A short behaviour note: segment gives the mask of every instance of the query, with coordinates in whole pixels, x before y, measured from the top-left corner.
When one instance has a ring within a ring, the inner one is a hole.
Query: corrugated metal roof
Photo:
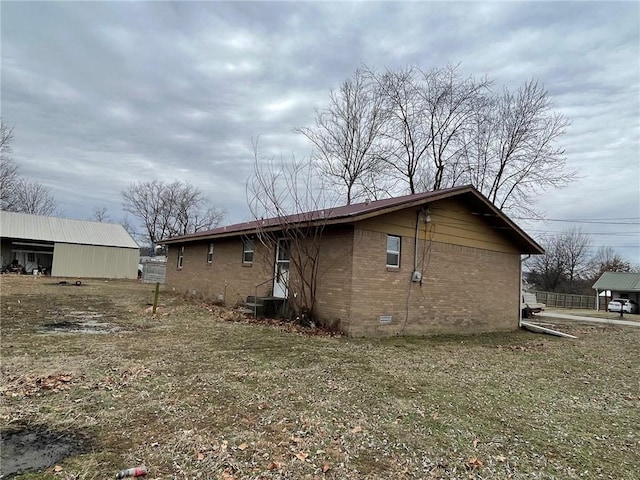
[[[512,238],[520,247],[522,253],[541,254],[545,250],[539,245],[476,189],[470,185],[445,189],[348,205],[278,217],[268,218],[216,228],[211,230],[170,238],[158,243],[163,244],[180,243],[202,239],[209,239],[250,234],[262,229],[279,230],[291,225],[308,225],[324,223],[328,225],[342,223],[358,221],[368,217],[379,215],[418,205],[451,197],[462,196],[477,205],[487,220],[493,222],[500,228],[502,233]]]
[[[607,272],[605,272],[596,282],[593,286],[594,289],[603,290],[610,290],[618,292],[633,292],[640,291],[640,273]]]
[[[139,249],[139,247],[122,225],[43,216],[12,212],[0,211],[0,236],[7,238],[56,242],[75,244],[110,246]]]

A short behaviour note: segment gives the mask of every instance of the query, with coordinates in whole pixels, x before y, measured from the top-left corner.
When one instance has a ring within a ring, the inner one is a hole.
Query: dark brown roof
[[[496,208],[491,202],[472,186],[460,186],[446,189],[354,204],[295,214],[286,216],[269,218],[225,226],[192,234],[170,238],[158,243],[163,244],[172,244],[254,234],[259,230],[279,230],[288,225],[308,224],[310,226],[319,224],[330,225],[351,223],[373,217],[451,197],[460,197],[472,203],[478,214],[484,216],[490,224],[512,239],[521,249],[522,253],[529,254],[536,254],[545,252],[542,248],[503,213]]]

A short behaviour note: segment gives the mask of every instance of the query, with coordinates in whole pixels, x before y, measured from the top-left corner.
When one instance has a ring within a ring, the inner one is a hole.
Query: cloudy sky
[[[105,206],[112,221],[124,220],[120,194],[129,183],[154,179],[189,181],[228,212],[227,223],[249,220],[244,184],[252,171],[252,139],[259,136],[263,154],[307,156],[310,148],[292,129],[313,123],[314,109],[325,107],[329,93],[363,64],[379,70],[418,65],[425,70],[453,63],[465,74],[490,77],[497,85],[515,89],[536,78],[550,93],[555,109],[572,122],[562,140],[570,170],[578,170],[580,178],[567,188],[542,194],[537,207],[549,221],[516,220],[536,239],[575,226],[592,235],[594,246],[611,246],[628,259],[640,264],[640,2],[633,2],[199,2],[14,2],[3,0],[1,7],[2,75],[1,92],[3,121],[14,128],[13,156],[25,176],[49,186],[64,217],[90,219],[96,206]]]

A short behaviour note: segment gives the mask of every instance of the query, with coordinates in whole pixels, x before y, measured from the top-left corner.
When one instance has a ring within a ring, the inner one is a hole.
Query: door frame
[[[290,275],[290,257],[289,253],[290,249],[290,240],[282,238],[277,240],[274,266],[273,297],[288,298],[288,286]],[[282,277],[283,271],[281,267],[286,264],[287,267],[285,271],[286,273],[286,278],[284,283],[279,281]],[[286,258],[282,260],[281,255],[282,252],[287,252]]]

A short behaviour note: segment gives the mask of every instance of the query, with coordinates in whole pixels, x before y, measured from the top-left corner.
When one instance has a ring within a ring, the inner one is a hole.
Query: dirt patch
[[[121,330],[119,326],[104,321],[106,315],[95,311],[73,310],[71,311],[61,311],[51,312],[52,316],[65,318],[64,320],[48,322],[43,325],[41,329],[48,333],[75,333],[104,334],[117,332]]]
[[[65,321],[45,324],[41,329],[48,333],[74,333],[97,334],[104,334],[117,332],[121,330],[121,328],[112,324],[98,322],[94,320],[88,320],[84,321]]]
[[[87,449],[87,442],[80,437],[74,434],[56,432],[44,429],[25,429],[15,431],[0,432],[0,441],[1,447],[0,478],[11,478],[19,474],[31,471],[36,471],[50,467],[70,456],[81,453]]]

